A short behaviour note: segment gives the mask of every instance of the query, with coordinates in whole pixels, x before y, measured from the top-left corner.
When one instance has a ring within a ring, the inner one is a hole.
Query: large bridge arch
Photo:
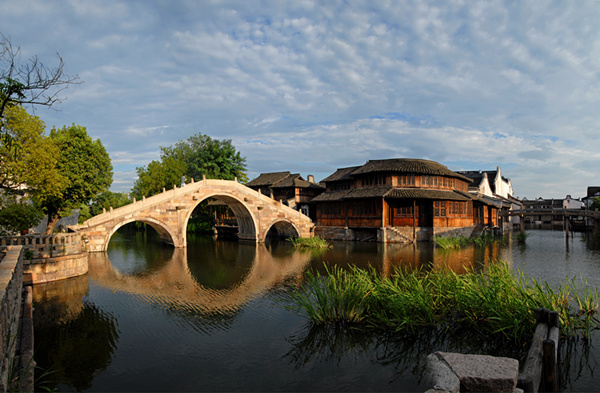
[[[222,192],[215,192],[211,193],[208,193],[200,198],[192,205],[191,205],[183,222],[182,229],[183,227],[185,233],[183,235],[185,243],[187,245],[187,225],[195,209],[204,201],[211,198],[224,202],[233,212],[238,223],[239,233],[240,239],[247,240],[256,240],[258,231],[259,230],[256,217],[252,213],[250,209],[243,200],[234,195],[227,195]]]
[[[149,217],[134,217],[116,222],[114,226],[108,231],[107,231],[102,251],[107,251],[109,243],[112,237],[121,227],[134,222],[142,222],[148,224],[157,232],[164,243],[170,244],[177,248],[184,246],[177,243],[177,237],[166,224],[156,219]]]

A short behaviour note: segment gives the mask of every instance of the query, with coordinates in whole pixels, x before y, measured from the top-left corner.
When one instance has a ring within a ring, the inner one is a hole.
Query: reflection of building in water
[[[235,312],[253,297],[267,290],[289,278],[293,278],[302,273],[310,261],[310,253],[293,252],[283,257],[276,257],[262,244],[257,244],[250,269],[240,282],[231,288],[223,289],[213,289],[200,284],[191,272],[188,263],[186,248],[178,248],[174,250],[172,258],[160,268],[153,271],[146,275],[125,275],[116,270],[111,264],[106,253],[90,253],[90,279],[106,288],[139,295],[146,299],[165,301],[185,307],[193,306],[201,309],[206,312]]]
[[[456,249],[446,250],[437,247],[432,243],[419,243],[406,245],[398,244],[389,244],[382,248],[383,258],[382,274],[388,276],[398,269],[430,270],[449,269],[460,274],[468,271],[477,270],[481,267],[498,260],[500,249],[498,242],[482,247],[469,246]]]

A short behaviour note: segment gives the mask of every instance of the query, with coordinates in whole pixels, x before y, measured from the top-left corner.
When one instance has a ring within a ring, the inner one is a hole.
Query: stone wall
[[[0,391],[5,392],[8,387],[8,379],[11,371],[15,356],[19,326],[19,320],[22,302],[23,276],[23,263],[22,259],[21,246],[8,246],[5,250],[5,255],[0,261],[0,292],[2,297],[0,308],[0,352],[1,356],[0,363]]]
[[[433,236],[454,237],[459,236],[470,237],[473,235],[476,228],[474,225],[470,227],[443,227],[433,228]]]
[[[88,252],[83,253],[54,257],[26,260],[24,261],[23,272],[23,280],[26,285],[44,283],[80,276],[88,273],[89,268],[88,257]]]
[[[79,233],[58,233],[60,234],[42,235],[8,236],[0,237],[0,256],[11,246],[20,246],[24,249],[23,254],[23,283],[28,284],[35,284],[59,280],[86,274],[88,270],[88,255],[85,250],[86,246]]]

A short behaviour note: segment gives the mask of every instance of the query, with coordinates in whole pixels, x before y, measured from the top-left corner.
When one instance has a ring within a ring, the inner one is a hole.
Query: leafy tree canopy
[[[6,109],[4,117],[0,119],[0,124],[10,138],[10,143],[0,144],[0,189],[7,193],[25,192],[41,203],[45,203],[49,199],[60,199],[67,184],[67,178],[61,174],[57,166],[60,154],[59,150],[52,140],[45,136],[45,124],[38,117],[28,114],[22,106],[11,106]]]
[[[240,182],[247,182],[245,158],[235,149],[230,140],[218,140],[202,134],[198,134],[169,147],[161,147],[161,161],[152,161],[145,167],[137,167],[138,178],[132,189],[132,196],[139,198],[143,196],[150,196],[162,192],[163,188],[170,189],[179,184],[182,176],[186,176],[187,179],[193,178],[197,180],[202,179],[202,177],[233,180],[237,177]]]
[[[5,194],[0,196],[0,234],[20,233],[33,227],[38,224],[44,215],[40,209],[33,205],[31,201],[24,198],[19,199],[14,195]]]
[[[49,216],[49,221],[47,232],[51,232],[60,217],[70,214],[73,209],[87,203],[99,194],[107,191],[112,183],[113,170],[110,158],[100,140],[94,140],[88,136],[85,126],[73,125],[59,129],[53,128],[50,134],[50,138],[58,148],[60,152],[57,168],[67,179],[67,185],[63,191],[62,198],[54,198],[44,203]]]

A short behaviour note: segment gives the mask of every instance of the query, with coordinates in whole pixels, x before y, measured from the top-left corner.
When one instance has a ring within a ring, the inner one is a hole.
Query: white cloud
[[[519,195],[537,196],[542,189],[548,196],[581,195],[587,186],[595,183],[594,174],[578,164],[586,158],[595,163],[599,149],[600,49],[599,7],[592,1],[569,3],[490,1],[424,1],[282,2],[266,0],[250,3],[238,1],[204,2],[118,1],[103,2],[63,0],[49,6],[43,1],[28,0],[0,3],[0,30],[23,48],[23,55],[37,54],[43,61],[54,60],[54,52],[61,52],[71,73],[79,74],[85,83],[69,93],[60,113],[39,111],[49,125],[82,124],[109,149],[121,182],[134,172],[126,165],[144,165],[159,154],[158,149],[200,132],[219,138],[230,138],[248,160],[250,173],[298,168],[318,169],[324,177],[341,165],[358,165],[369,159],[403,156],[432,159],[471,169],[487,169],[502,165]],[[47,32],[40,41],[39,31]]]

